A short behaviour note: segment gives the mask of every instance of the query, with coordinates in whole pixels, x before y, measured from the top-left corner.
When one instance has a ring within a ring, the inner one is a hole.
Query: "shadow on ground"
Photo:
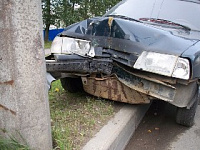
[[[169,147],[170,143],[176,140],[177,140],[178,135],[179,135],[187,131],[188,129],[187,127],[181,126],[177,124],[176,124],[175,120],[176,112],[176,107],[162,101],[154,101],[151,106],[150,108],[141,122],[139,126],[128,145],[127,144],[126,150],[162,150],[166,149],[165,150],[169,149]]]

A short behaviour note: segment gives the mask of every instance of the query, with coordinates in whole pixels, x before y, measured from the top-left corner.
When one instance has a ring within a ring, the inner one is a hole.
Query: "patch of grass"
[[[52,131],[54,147],[55,150],[76,150],[81,149],[88,140],[114,115],[114,109],[112,101],[107,101],[90,96],[85,93],[76,93],[74,94],[66,92],[62,87],[60,81],[56,81],[52,83],[52,87],[49,92],[49,96],[51,115]]]
[[[30,150],[28,146],[26,145],[20,144],[16,139],[11,137],[7,139],[0,136],[0,149],[3,150]]]
[[[44,48],[47,49],[49,49],[51,47],[52,41],[48,41],[47,43],[45,40],[44,44]]]

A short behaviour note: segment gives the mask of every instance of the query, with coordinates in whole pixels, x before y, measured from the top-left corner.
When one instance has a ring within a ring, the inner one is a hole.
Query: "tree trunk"
[[[46,22],[45,35],[45,39],[43,40],[48,41],[49,34],[49,30],[51,19],[51,5],[50,0],[45,1],[48,2],[46,4],[47,10],[46,8],[47,18]]]
[[[49,30],[50,24],[46,24],[45,32],[45,36],[44,40],[47,41],[49,41]]]

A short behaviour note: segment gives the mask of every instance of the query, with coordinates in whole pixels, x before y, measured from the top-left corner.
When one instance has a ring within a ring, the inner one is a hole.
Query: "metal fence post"
[[[50,123],[50,118],[48,98],[45,73],[46,71],[43,47],[42,26],[41,0],[1,0],[0,3],[0,134],[6,137],[10,136],[16,138],[19,142],[26,143],[30,146],[31,149],[40,150],[48,150],[52,149],[52,143]]]

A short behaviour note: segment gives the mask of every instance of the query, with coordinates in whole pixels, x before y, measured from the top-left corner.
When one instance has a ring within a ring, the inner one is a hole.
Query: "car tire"
[[[195,102],[193,104],[190,108],[190,109],[185,108],[187,107],[181,108],[177,107],[176,120],[177,123],[184,126],[189,127],[193,126],[194,122],[194,120],[197,108],[199,101],[199,90],[197,89],[194,97],[192,98],[195,98]]]
[[[81,78],[75,78],[65,77],[67,78],[62,78],[60,79],[62,87],[67,91],[71,93],[74,93],[83,91],[83,87]]]

